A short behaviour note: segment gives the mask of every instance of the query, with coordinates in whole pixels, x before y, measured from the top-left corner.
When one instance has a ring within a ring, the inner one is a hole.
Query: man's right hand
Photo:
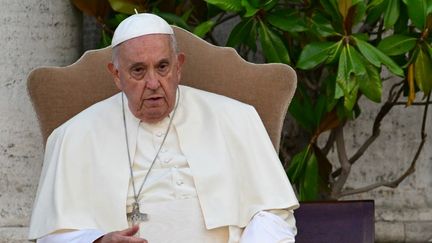
[[[148,242],[144,239],[135,237],[132,236],[134,235],[138,232],[139,228],[139,225],[135,225],[130,228],[121,231],[117,231],[106,234],[103,236],[94,241],[94,243],[146,243]]]

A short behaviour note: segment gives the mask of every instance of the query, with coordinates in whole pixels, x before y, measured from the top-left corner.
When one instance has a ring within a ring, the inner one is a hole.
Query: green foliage
[[[207,0],[203,1],[181,0],[156,1],[142,0],[71,0],[84,13],[94,16],[103,28],[101,45],[109,45],[113,31],[120,21],[135,11],[156,13],[171,23],[193,32],[200,37],[212,40],[213,28],[232,18],[241,19],[231,31],[226,45],[237,48],[241,55],[247,57],[249,52],[261,51],[267,62],[285,63],[297,67],[299,86],[288,111],[309,136],[310,140],[306,147],[299,148],[286,169],[291,180],[295,185],[301,200],[313,200],[326,195],[333,189],[330,178],[332,168],[326,154],[317,144],[317,140],[324,132],[340,128],[350,119],[354,119],[360,115],[358,100],[362,96],[374,102],[380,102],[382,95],[382,80],[381,75],[383,67],[399,78],[405,80],[404,85],[410,92],[407,105],[413,101],[417,91],[428,95],[432,88],[432,39],[430,33],[432,29],[432,0],[319,0],[311,1],[289,0]]]

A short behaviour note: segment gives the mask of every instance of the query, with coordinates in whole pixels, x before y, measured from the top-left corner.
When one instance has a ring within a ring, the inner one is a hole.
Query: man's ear
[[[182,52],[181,52],[177,54],[177,59],[179,67],[179,70],[183,64],[185,60],[185,54]]]
[[[184,64],[185,58],[185,54],[181,52],[177,54],[177,72],[179,79],[180,82],[181,73],[182,65]]]
[[[113,78],[114,82],[118,89],[122,90],[122,87],[121,82],[119,77],[119,73],[118,70],[112,62],[108,63],[107,67],[111,74]]]

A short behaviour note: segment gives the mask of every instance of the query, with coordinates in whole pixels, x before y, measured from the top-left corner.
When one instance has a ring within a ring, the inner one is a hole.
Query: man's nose
[[[146,82],[146,86],[148,89],[152,89],[154,90],[158,88],[159,88],[160,84],[158,77],[155,73],[156,72],[151,71],[147,73],[145,81]]]

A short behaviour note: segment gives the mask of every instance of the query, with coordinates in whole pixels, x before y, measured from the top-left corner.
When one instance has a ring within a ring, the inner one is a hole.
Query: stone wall
[[[69,1],[47,0],[28,0],[24,1],[12,0],[0,0],[0,44],[0,138],[0,242],[25,242],[27,235],[27,228],[42,164],[42,141],[38,127],[37,121],[26,91],[26,79],[29,72],[35,67],[43,65],[67,65],[77,59],[81,49],[81,15],[73,9]]]
[[[81,15],[74,10],[69,1],[41,0],[0,0],[2,7],[0,11],[0,40],[2,44],[0,64],[0,236],[0,242],[25,242],[28,223],[39,177],[42,161],[42,146],[36,118],[26,91],[26,76],[35,67],[45,65],[67,65],[77,59],[82,50],[81,25]],[[416,173],[405,180],[396,190],[382,188],[366,193],[349,197],[345,199],[374,199],[376,203],[376,241],[387,242],[424,242],[432,240],[432,163],[431,134],[429,134],[423,152],[418,160]],[[412,158],[419,142],[419,131],[421,112],[419,107],[401,107],[396,108],[384,121],[381,136],[367,153],[354,167],[346,186],[353,188],[393,178],[403,172]],[[376,105],[362,100],[363,112],[362,116],[358,121],[350,123],[345,135],[348,139],[348,149],[352,154],[370,133],[373,118],[376,113]],[[97,45],[96,37],[84,36],[86,50]],[[432,120],[430,116],[426,132],[432,131]],[[92,20],[87,18],[84,23],[91,25]],[[90,26],[88,30],[92,36],[94,28]]]
[[[432,127],[432,105],[428,110],[428,117],[425,131],[428,135],[421,154],[417,161],[415,172],[404,180],[396,189],[382,187],[369,192],[348,197],[344,199],[374,199],[376,208],[375,214],[376,240],[380,242],[432,242]],[[383,121],[380,136],[360,160],[353,166],[351,174],[347,182],[347,188],[357,188],[380,182],[394,180],[404,173],[409,166],[416,152],[421,140],[420,132],[424,107],[416,106],[407,107],[403,105],[394,108]],[[362,99],[361,104],[363,108],[361,117],[354,122],[349,123],[345,135],[348,141],[347,146],[348,153],[353,154],[371,133],[373,121],[377,113],[379,105]],[[385,86],[385,93],[394,81],[390,80]],[[418,97],[417,101],[421,102],[423,97]]]

